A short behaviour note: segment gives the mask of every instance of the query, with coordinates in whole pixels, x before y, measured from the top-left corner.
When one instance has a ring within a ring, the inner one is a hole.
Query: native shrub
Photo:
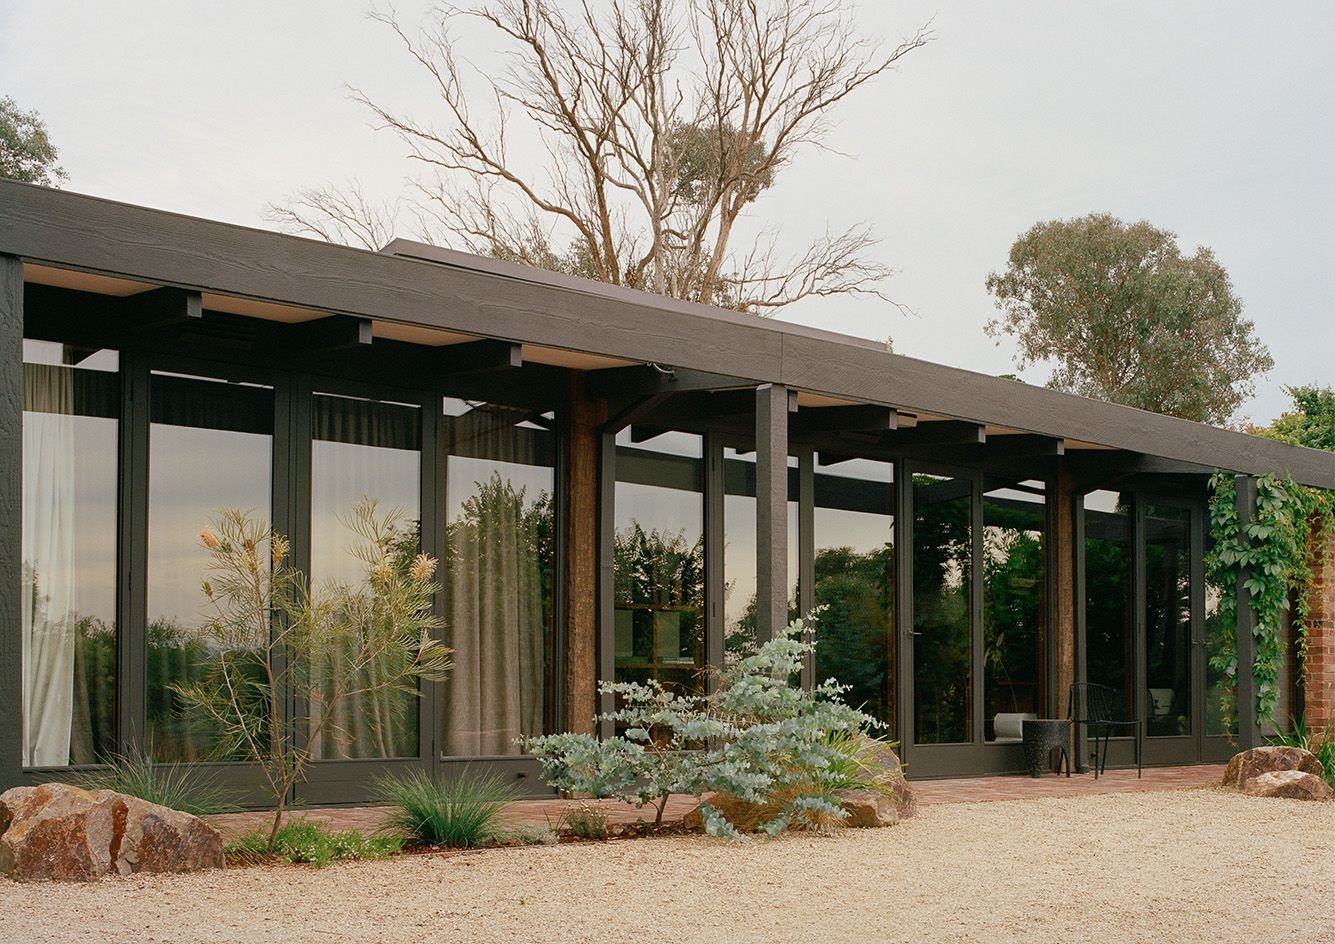
[[[416,698],[419,682],[443,680],[450,666],[450,649],[433,637],[443,622],[430,611],[440,587],[433,579],[436,561],[405,540],[401,513],[378,514],[374,500],[362,500],[346,523],[358,539],[352,550],[365,568],[365,579],[359,587],[333,582],[312,591],[305,576],[291,565],[289,541],[243,511],[225,510],[199,536],[211,556],[202,586],[208,615],[196,634],[217,654],[200,678],[170,687],[188,713],[215,726],[221,735],[216,750],[220,757],[254,763],[274,804],[267,851],[274,853],[284,810],[294,784],[301,782],[323,743],[347,739],[341,725],[342,707],[372,693],[398,692]],[[289,702],[297,707],[296,717],[288,718]]]
[[[618,696],[620,708],[599,718],[616,724],[621,734],[601,741],[590,735],[563,734],[527,739],[524,746],[542,763],[546,780],[561,790],[618,798],[641,807],[651,803],[656,809],[655,826],[660,825],[668,797],[673,793],[718,795],[700,809],[708,833],[739,839],[751,827],[772,836],[790,827],[825,831],[836,827],[845,817],[834,792],[862,782],[855,774],[846,736],[865,735],[881,723],[841,701],[844,687],[829,679],[806,691],[796,683],[803,662],[813,650],[814,615],[793,622],[775,638],[723,670],[712,695],[676,693],[657,683],[602,683],[601,692]]]
[[[234,839],[226,846],[226,854],[234,861],[257,863],[276,859],[288,863],[304,863],[324,867],[333,861],[382,859],[398,854],[402,848],[402,839],[392,835],[366,835],[356,830],[332,831],[322,823],[301,820],[285,824],[278,830],[272,842],[266,829],[257,829]]]

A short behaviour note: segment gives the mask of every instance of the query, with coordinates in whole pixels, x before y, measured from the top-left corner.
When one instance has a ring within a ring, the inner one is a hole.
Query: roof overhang
[[[198,292],[215,306],[290,314],[295,321],[338,314],[374,320],[377,336],[407,336],[425,332],[454,344],[487,337],[523,344],[524,350],[560,352],[561,366],[591,370],[650,363],[759,383],[778,383],[833,402],[886,406],[901,412],[961,421],[1097,447],[1234,472],[1287,474],[1306,484],[1335,489],[1335,455],[889,353],[876,342],[773,321],[399,240],[377,253],[28,185],[0,180],[0,252],[33,263],[76,271],[91,284],[107,278],[129,293],[166,286]]]

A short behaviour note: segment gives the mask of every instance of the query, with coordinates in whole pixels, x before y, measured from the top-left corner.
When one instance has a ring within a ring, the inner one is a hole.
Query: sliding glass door
[[[1023,769],[1021,740],[1024,719],[1048,716],[1048,646],[1047,487],[1042,479],[992,479],[969,473],[949,474],[911,470],[911,572],[909,576],[911,627],[904,639],[911,648],[911,674],[901,676],[901,684],[912,690],[906,746],[911,769],[923,776],[989,773]]]

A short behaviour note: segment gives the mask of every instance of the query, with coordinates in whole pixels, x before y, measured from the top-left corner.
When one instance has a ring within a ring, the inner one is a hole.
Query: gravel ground
[[[462,941],[471,942],[657,942],[1018,941],[1215,942],[1287,939],[1335,943],[1335,805],[1249,798],[1229,792],[1201,789],[1144,794],[930,806],[897,828],[849,832],[832,840],[799,835],[741,846],[695,837],[507,849],[338,865],[319,871],[302,867],[241,869],[197,875],[114,879],[86,886],[0,884],[0,942],[193,942]]]

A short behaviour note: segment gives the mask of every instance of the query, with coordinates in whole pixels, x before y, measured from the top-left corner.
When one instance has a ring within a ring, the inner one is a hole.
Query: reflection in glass
[[[1084,570],[1086,634],[1086,680],[1114,689],[1115,721],[1134,717],[1133,609],[1132,602],[1132,525],[1129,499],[1116,492],[1094,491],[1084,497],[1085,541]]]
[[[703,517],[703,469],[701,436],[676,432],[663,433],[636,444],[634,427],[617,434],[616,459],[614,561],[615,616],[614,631],[615,675],[617,682],[654,679],[683,690],[702,691],[705,659],[703,634],[704,566]]]
[[[218,654],[196,629],[202,621],[203,595],[200,588],[209,553],[198,544],[198,532],[223,509],[233,508],[270,521],[272,449],[274,404],[272,388],[156,373],[150,380],[148,511],[147,743],[151,757],[164,762],[201,760],[217,753],[218,728],[199,716],[185,716],[171,685],[195,683],[206,676]]]
[[[1204,621],[1206,660],[1205,733],[1208,736],[1233,736],[1238,730],[1236,675],[1229,672],[1228,667],[1236,662],[1236,611],[1232,608],[1221,605],[1228,594],[1235,593],[1234,589],[1223,585],[1207,576],[1204,599],[1205,605]]]
[[[849,688],[842,698],[888,724],[891,732],[895,726],[894,542],[894,464],[860,459],[844,462],[815,475],[814,539],[815,605],[825,608],[818,628],[815,673],[817,681],[832,677]]]
[[[356,587],[365,581],[365,564],[352,552],[357,540],[345,523],[354,506],[365,499],[374,500],[379,519],[396,512],[401,515],[397,558],[406,568],[420,549],[420,484],[421,410],[413,405],[320,394],[314,394],[311,467],[311,546],[310,581],[315,588],[334,581]],[[416,757],[419,753],[419,700],[414,692],[381,689],[338,700],[335,717],[327,723],[315,752],[321,758]],[[334,665],[311,667],[324,686],[341,686],[344,690],[375,689],[375,678],[383,666],[367,665],[364,678],[337,678],[329,673],[342,670]],[[320,706],[309,706],[313,716]]]
[[[755,642],[757,557],[756,552],[756,463],[754,452],[743,453],[731,448],[724,448],[724,640],[725,662],[752,652]],[[798,508],[797,499],[799,483],[796,457],[789,457],[788,553],[788,611],[790,620],[798,615]]]
[[[916,743],[955,743],[972,741],[972,572],[971,481],[918,474],[913,476],[913,497],[914,735]]]
[[[985,735],[987,740],[996,740],[995,717],[1003,713],[1044,714],[1043,659],[1047,619],[1044,544],[1045,483],[1032,480],[1005,486],[989,486],[983,497],[983,554]]]
[[[23,687],[22,763],[26,768],[94,763],[115,752],[116,662],[116,558],[118,423],[121,390],[117,354],[25,339],[23,343],[23,413],[22,440],[21,623]]]
[[[1145,560],[1147,701],[1147,734],[1151,736],[1187,735],[1191,733],[1191,626],[1190,513],[1187,509],[1150,505],[1145,512]]]
[[[519,753],[516,737],[548,733],[553,729],[554,706],[549,685],[553,636],[554,523],[553,519],[554,443],[550,417],[498,405],[445,399],[442,441],[447,465],[447,514],[443,580],[447,597],[445,641],[453,650],[454,667],[445,683],[444,752],[452,756],[493,756]]]

